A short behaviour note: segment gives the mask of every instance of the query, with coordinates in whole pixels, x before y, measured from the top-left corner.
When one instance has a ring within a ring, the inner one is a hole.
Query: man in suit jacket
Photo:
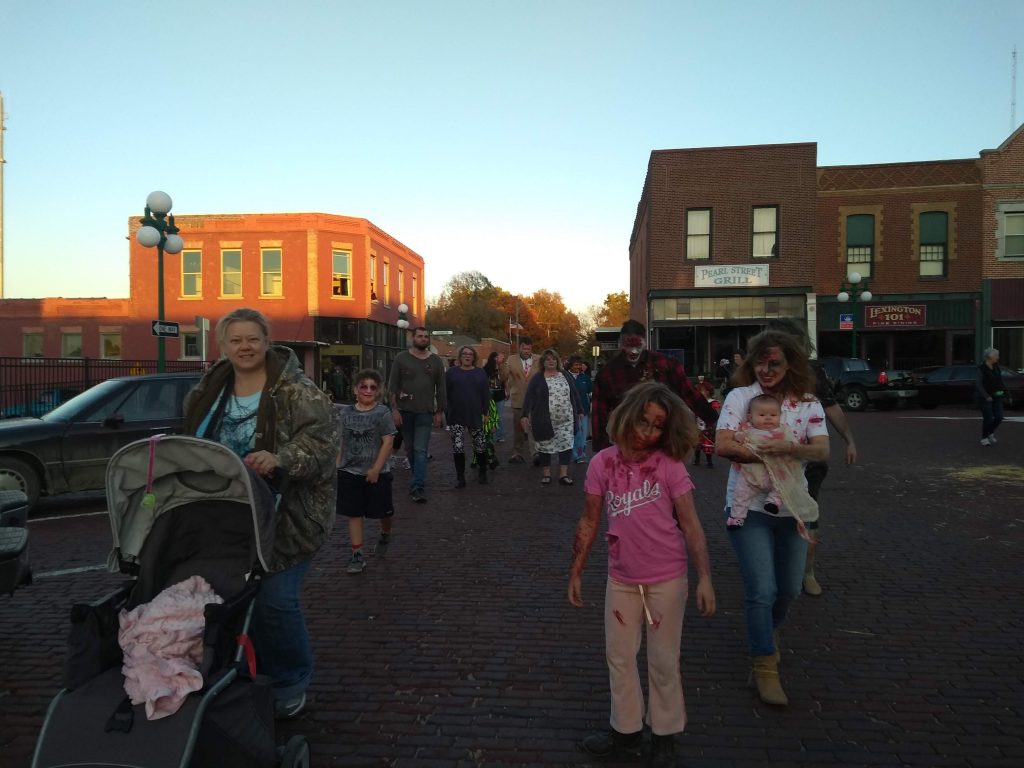
[[[521,425],[524,398],[528,380],[540,370],[539,355],[532,353],[532,338],[523,335],[519,340],[518,354],[510,357],[501,367],[502,380],[508,392],[508,398],[512,411],[514,435],[513,452],[508,463],[524,463],[524,453],[533,454],[533,441],[523,429]]]

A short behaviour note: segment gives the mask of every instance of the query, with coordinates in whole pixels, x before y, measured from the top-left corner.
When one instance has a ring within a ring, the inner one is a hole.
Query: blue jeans
[[[504,440],[505,437],[503,423],[503,418],[502,413],[505,400],[498,401],[495,401],[496,412],[497,416],[497,421],[496,440]]]
[[[311,558],[283,571],[266,576],[256,597],[251,635],[258,659],[258,671],[272,679],[272,696],[278,700],[293,698],[304,692],[309,685],[313,667],[313,657],[307,628],[301,608],[300,597],[303,581],[312,563]]]
[[[1003,420],[1003,399],[994,397],[991,401],[979,399],[978,403],[982,413],[983,424],[982,425],[982,438],[986,438],[992,435]]]
[[[403,441],[409,451],[412,468],[412,482],[409,491],[423,491],[425,487],[428,451],[433,423],[433,415],[429,413],[420,413],[405,411],[400,411],[402,422],[402,428]]]
[[[574,441],[573,455],[573,459],[586,458],[586,452],[587,438],[589,430],[589,421],[590,417],[587,413],[577,418],[577,424]]]
[[[800,593],[806,561],[807,543],[797,532],[796,521],[790,517],[775,517],[757,510],[750,510],[742,527],[728,529],[728,535],[739,562],[744,588],[744,602],[750,656],[772,655],[775,651],[772,631],[783,623],[790,606]]]

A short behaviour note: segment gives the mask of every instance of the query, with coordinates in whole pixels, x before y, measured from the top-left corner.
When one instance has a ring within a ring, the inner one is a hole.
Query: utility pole
[[[4,241],[3,220],[4,216],[3,195],[4,166],[5,162],[3,154],[3,136],[6,129],[5,124],[5,116],[3,108],[3,95],[0,91],[0,299],[4,298]]]
[[[1016,115],[1016,102],[1017,80],[1017,58],[1016,45],[1012,50],[1011,79],[1011,123],[1010,130],[1011,134],[1017,128]]]

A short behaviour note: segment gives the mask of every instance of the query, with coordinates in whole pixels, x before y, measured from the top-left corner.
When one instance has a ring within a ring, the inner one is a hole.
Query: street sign
[[[179,324],[174,322],[155,320],[151,324],[151,331],[153,336],[160,337],[170,337],[177,338],[179,335]]]
[[[453,335],[454,332],[451,330],[433,330],[431,335]]]
[[[840,314],[839,319],[839,330],[853,330],[854,326],[852,312],[847,314]]]

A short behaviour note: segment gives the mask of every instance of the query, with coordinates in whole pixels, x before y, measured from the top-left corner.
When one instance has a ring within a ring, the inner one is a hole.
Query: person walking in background
[[[335,518],[338,423],[335,410],[328,396],[301,372],[297,357],[288,347],[271,345],[269,321],[255,309],[239,308],[220,319],[215,331],[222,358],[216,362],[187,396],[184,408],[184,433],[220,442],[241,457],[248,467],[273,483],[283,479],[269,572],[258,591],[254,607],[252,636],[261,672],[271,678],[276,718],[295,718],[304,708],[313,669],[313,656],[300,599],[303,583],[314,557],[331,532]]]
[[[365,569],[366,561],[363,552],[364,518],[380,520],[380,535],[375,551],[378,556],[384,556],[389,546],[394,513],[392,487],[391,458],[394,436],[397,430],[389,408],[381,403],[382,377],[376,370],[364,369],[356,374],[353,390],[355,404],[338,407],[341,441],[338,463],[337,513],[347,517],[352,556],[345,570],[350,574],[359,574]]]
[[[613,445],[596,454],[589,465],[585,483],[585,506],[576,529],[567,600],[575,607],[583,607],[581,575],[599,530],[602,508],[607,516],[609,546],[604,614],[605,638],[611,700],[610,731],[586,737],[580,745],[584,752],[601,758],[641,747],[644,720],[651,726],[652,736],[649,765],[664,768],[675,765],[675,734],[684,731],[687,720],[680,665],[683,618],[688,595],[688,567],[691,563],[697,576],[696,603],[702,616],[711,617],[716,609],[706,538],[694,505],[693,485],[684,463],[697,442],[696,424],[680,399],[663,384],[647,382],[632,388],[612,415],[608,430]],[[646,628],[649,706],[646,716],[637,664],[642,628]]]
[[[412,464],[411,497],[415,503],[427,503],[425,489],[429,443],[432,428],[441,427],[446,406],[445,363],[440,357],[430,351],[430,334],[424,326],[413,328],[413,343],[411,349],[399,353],[392,364],[388,387],[390,393],[393,421],[402,433],[402,439]]]
[[[718,415],[700,392],[696,390],[689,380],[683,367],[678,361],[663,354],[646,349],[646,330],[643,324],[635,320],[627,320],[622,327],[619,338],[619,351],[599,372],[594,382],[592,401],[592,449],[594,454],[610,445],[607,430],[609,416],[631,387],[641,382],[654,381],[664,383],[681,397],[691,410],[711,428],[716,423]]]
[[[575,424],[582,411],[579,395],[573,379],[562,368],[558,353],[553,349],[546,349],[540,360],[542,374],[531,378],[524,398],[522,412],[522,428],[529,431],[535,441],[542,473],[542,484],[547,485],[551,482],[550,464],[552,455],[557,455],[559,463],[559,484],[572,486],[573,480],[568,474],[575,437]]]
[[[465,449],[467,438],[472,440],[480,484],[486,483],[488,465],[486,457],[483,426],[491,405],[491,394],[487,373],[477,366],[477,353],[471,346],[464,346],[459,349],[458,365],[449,368],[446,374],[446,420],[452,444],[453,456],[456,472],[456,488],[464,488],[466,484],[465,475],[466,464]]]
[[[982,412],[982,434],[981,445],[989,446],[998,442],[995,436],[995,431],[1003,420],[1003,399],[1005,395],[1005,389],[999,364],[999,349],[989,348],[983,352],[983,362],[979,365],[975,384],[976,398],[979,407]]]
[[[524,455],[534,455],[532,440],[522,427],[523,405],[527,384],[530,378],[538,373],[540,368],[538,364],[539,356],[532,353],[532,339],[526,335],[519,338],[518,353],[507,360],[501,370],[512,412],[513,430],[513,452],[509,460],[510,465],[525,462]]]
[[[717,454],[733,461],[726,490],[725,518],[732,517],[736,486],[740,479],[738,464],[760,462],[759,455],[787,457],[803,461],[827,461],[829,444],[823,408],[813,395],[815,376],[810,366],[805,345],[793,335],[776,331],[765,331],[749,340],[748,355],[734,377],[738,386],[730,392],[722,408],[716,436]],[[789,702],[779,680],[778,630],[783,624],[790,606],[801,592],[808,543],[800,534],[793,512],[784,506],[775,514],[765,509],[766,497],[761,493],[750,501],[743,526],[726,528],[739,563],[744,589],[744,605],[752,673],[761,701],[782,707]],[[790,429],[796,441],[781,439],[762,443],[756,452],[736,438],[746,418],[749,401],[760,394],[770,394],[781,404],[781,424]]]
[[[815,375],[815,395],[821,404],[830,425],[843,439],[846,445],[846,464],[851,467],[858,461],[858,451],[852,430],[845,413],[835,399],[834,391],[822,366],[811,358],[810,363]],[[820,596],[823,590],[815,572],[818,544],[818,531],[821,522],[820,503],[818,520],[807,522],[806,527],[810,536],[807,553],[803,583],[803,591],[810,596]],[[814,355],[814,347],[803,325],[789,318],[770,320],[766,329],[788,333],[798,340],[809,356]],[[822,484],[829,471],[828,461],[807,461],[804,471],[808,493],[814,501],[818,503]]]
[[[507,398],[507,394],[504,381],[502,377],[502,367],[505,363],[506,357],[504,353],[495,351],[490,353],[484,367],[488,377],[492,398],[495,404],[496,422],[495,440],[499,443],[504,442],[504,429],[502,419],[503,406]]]
[[[581,403],[581,414],[577,422],[573,450],[573,458],[576,463],[585,463],[587,459],[587,441],[589,433],[590,420],[591,396],[593,389],[593,383],[584,363],[577,354],[569,358],[569,371],[574,381]]]

